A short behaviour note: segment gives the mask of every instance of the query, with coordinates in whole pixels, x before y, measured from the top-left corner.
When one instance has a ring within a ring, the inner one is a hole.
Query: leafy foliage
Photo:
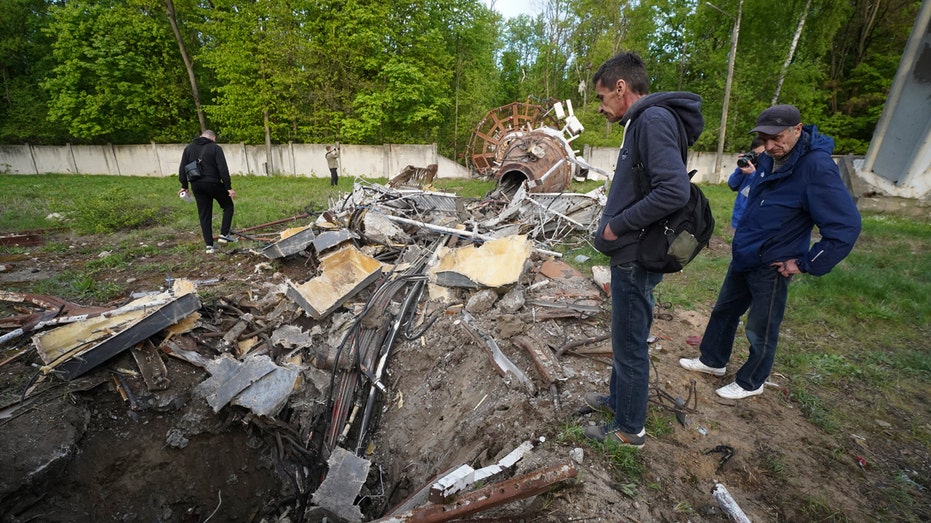
[[[253,144],[273,142],[437,143],[441,153],[454,158],[464,151],[474,125],[490,109],[516,101],[570,100],[588,131],[575,144],[617,145],[621,133],[602,121],[589,79],[598,65],[620,50],[633,50],[645,58],[654,90],[688,90],[702,95],[707,126],[695,148],[716,150],[723,125],[727,151],[743,150],[756,115],[774,99],[799,106],[806,120],[835,138],[838,153],[865,153],[921,0],[790,0],[783,2],[668,0],[540,0],[541,13],[504,20],[479,0],[213,0],[7,0],[0,7],[0,66],[4,97],[0,105],[0,143],[102,143],[187,142],[200,125],[191,87],[196,82],[209,127],[219,130],[223,139]],[[725,84],[735,28],[738,35],[726,122],[722,122]],[[191,78],[179,52],[179,41],[193,60]],[[177,38],[169,21],[177,21]]]

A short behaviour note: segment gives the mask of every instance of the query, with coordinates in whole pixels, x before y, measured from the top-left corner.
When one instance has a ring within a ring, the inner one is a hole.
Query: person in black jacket
[[[187,191],[190,184],[196,203],[202,233],[208,255],[214,252],[214,240],[212,226],[213,202],[217,202],[223,211],[220,234],[217,240],[221,243],[229,243],[238,241],[230,236],[230,232],[234,210],[233,200],[237,193],[231,188],[231,179],[225,157],[221,147],[216,142],[216,133],[211,130],[204,130],[201,135],[185,147],[179,167],[179,181],[181,185],[180,195]],[[184,166],[198,160],[201,177],[190,181]]]

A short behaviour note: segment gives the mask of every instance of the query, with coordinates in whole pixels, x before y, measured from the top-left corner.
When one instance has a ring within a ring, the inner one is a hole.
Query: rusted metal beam
[[[552,351],[538,340],[530,336],[523,335],[514,337],[511,341],[514,345],[527,351],[533,360],[537,369],[546,385],[549,386],[562,378],[562,371],[557,360],[553,356]]]
[[[536,495],[545,492],[553,485],[577,476],[577,470],[571,463],[563,463],[490,485],[461,496],[451,503],[440,505],[430,505],[378,520],[373,523],[441,523],[469,516],[507,503]]]

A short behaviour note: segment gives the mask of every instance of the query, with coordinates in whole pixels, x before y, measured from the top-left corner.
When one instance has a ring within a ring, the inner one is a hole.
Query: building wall
[[[0,174],[40,174],[49,173],[148,176],[176,176],[185,144],[148,144],[150,145],[59,146],[0,145]],[[264,145],[221,144],[232,175],[284,175],[328,178],[329,174],[325,157],[325,144],[288,144],[272,146],[270,155]],[[408,165],[423,166],[441,162],[434,145],[408,145],[389,144],[381,146],[341,145],[341,175],[390,178]],[[468,177],[467,169],[448,161],[443,163],[439,173],[440,177]]]
[[[62,146],[0,145],[0,174],[41,174],[50,173],[165,177],[177,175],[184,144],[150,144],[146,145]],[[391,178],[410,164],[421,168],[437,162],[439,178],[469,178],[468,168],[438,154],[435,145],[415,145],[391,144],[376,146],[341,144],[341,175],[351,177]],[[271,146],[271,166],[265,145],[221,144],[232,175],[277,175],[327,178],[329,174],[325,157],[325,144],[285,144]],[[689,152],[689,167],[699,171],[693,181],[708,183],[722,183],[736,166],[736,155],[730,154],[723,159],[721,176],[714,176],[715,152]],[[586,147],[581,154],[592,167],[613,175],[618,151],[616,147]],[[594,171],[591,176],[597,178],[598,174]]]

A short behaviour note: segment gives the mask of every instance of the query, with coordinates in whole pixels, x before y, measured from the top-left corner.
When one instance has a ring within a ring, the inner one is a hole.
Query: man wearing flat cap
[[[680,358],[680,365],[688,370],[720,376],[725,376],[741,315],[747,313],[745,332],[750,345],[748,360],[737,370],[734,382],[715,390],[720,397],[737,400],[761,394],[774,362],[780,327],[786,307],[788,288],[792,275],[802,273],[820,276],[826,274],[850,253],[861,230],[860,214],[831,157],[834,146],[833,139],[818,132],[814,125],[802,125],[800,111],[792,105],[777,105],[762,111],[752,131],[764,144],[766,154],[760,155],[757,175],[751,186],[746,207],[732,242],[732,259],[702,339],[699,358]],[[820,239],[812,245],[811,234],[814,226],[819,227]]]

